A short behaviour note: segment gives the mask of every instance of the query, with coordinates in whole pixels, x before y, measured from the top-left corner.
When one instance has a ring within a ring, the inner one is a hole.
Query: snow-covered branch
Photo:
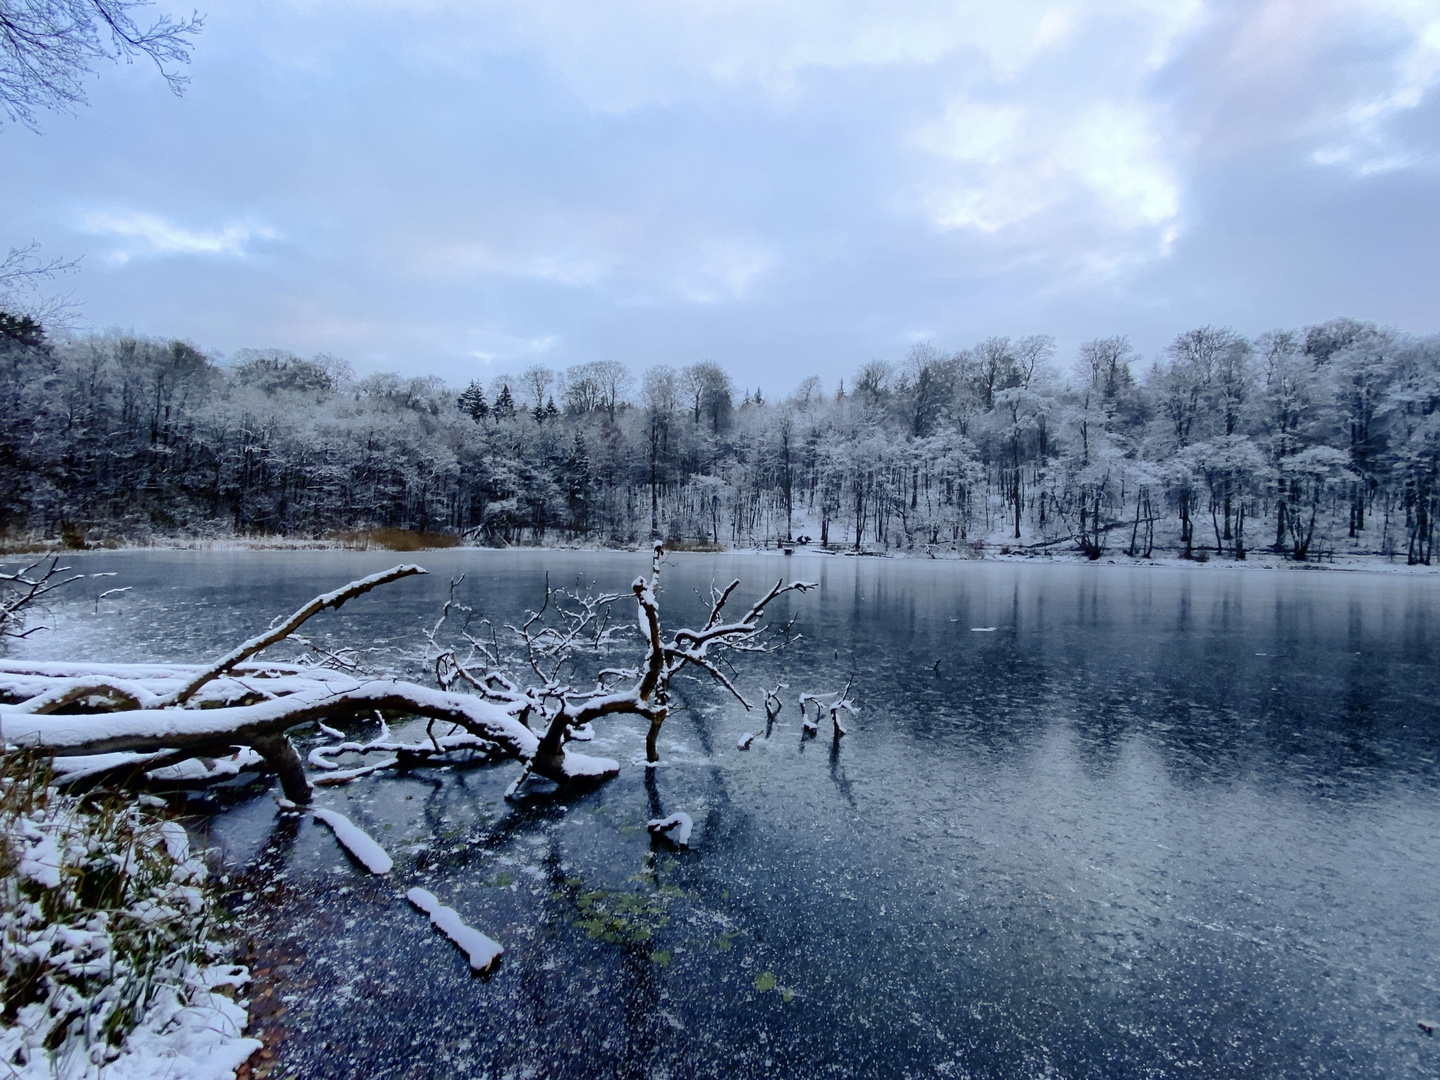
[[[843,689],[835,692],[816,694],[807,693],[799,695],[799,703],[804,729],[811,734],[817,734],[819,722],[825,710],[829,711],[833,726],[833,736],[836,740],[848,733],[840,719],[840,712],[847,712],[853,715],[859,711],[850,695],[854,680],[853,674]],[[806,716],[806,707],[811,704],[815,706],[815,718],[812,722]]]
[[[560,784],[607,779],[619,772],[616,761],[569,752],[566,742],[589,737],[590,723],[625,713],[648,720],[647,760],[658,761],[656,739],[669,710],[670,681],[688,666],[699,667],[749,708],[732,675],[727,656],[771,650],[762,639],[766,610],[782,595],[814,589],[813,583],[778,581],[736,620],[723,623],[722,612],[738,581],[714,593],[706,625],[664,633],[658,598],[663,547],[655,545],[650,578],[635,581],[645,660],[633,668],[605,667],[589,686],[567,683],[561,676],[587,653],[601,660],[626,628],[609,626],[609,612],[618,595],[546,588],[543,604],[511,631],[514,659],[538,678],[528,686],[503,671],[500,640],[480,641],[469,633],[469,608],[460,633],[470,651],[438,645],[448,618],[461,610],[452,593],[440,620],[428,634],[439,690],[392,678],[362,679],[352,671],[293,664],[263,664],[253,659],[259,651],[289,638],[308,618],[379,586],[424,571],[416,565],[396,566],[315,598],[286,619],[207,665],[102,665],[0,661],[0,732],[6,745],[44,752],[66,762],[57,770],[73,777],[173,769],[193,758],[228,759],[246,747],[278,774],[287,800],[308,803],[313,782],[286,732],[316,723],[335,741],[312,749],[308,762],[322,784],[344,783],[361,775],[461,754],[518,760],[525,765],[512,790],[533,772]],[[381,716],[382,733],[370,742],[355,741],[329,725],[361,716]],[[385,716],[428,719],[424,740],[402,741],[390,738]],[[213,771],[209,765],[186,772],[203,778]],[[362,764],[345,767],[341,755],[361,758]],[[842,693],[833,709],[850,707]]]
[[[325,609],[337,610],[348,600],[368,592],[380,585],[409,576],[427,572],[417,565],[405,564],[354,581],[341,588],[314,598],[278,625],[246,641],[202,671],[165,701],[163,705],[183,705],[207,682],[225,673],[241,662],[288,637],[312,616]]]

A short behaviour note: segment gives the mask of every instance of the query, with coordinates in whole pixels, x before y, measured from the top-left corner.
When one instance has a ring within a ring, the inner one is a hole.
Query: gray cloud
[[[259,344],[343,353],[359,368],[429,369],[454,381],[528,363],[722,361],[747,383],[792,383],[811,370],[836,375],[874,356],[898,356],[921,333],[948,349],[990,333],[1054,332],[1068,348],[1090,335],[1129,332],[1146,351],[1199,322],[1231,322],[1247,332],[1344,313],[1433,330],[1434,260],[1440,12],[1409,0],[912,4],[718,2],[660,5],[649,0],[383,4],[319,2],[242,5],[214,12],[196,52],[191,93],[177,102],[141,67],[105,70],[80,116],[51,118],[43,136],[8,130],[5,240],[88,257],[77,288],[91,322],[188,337],[218,351]]]

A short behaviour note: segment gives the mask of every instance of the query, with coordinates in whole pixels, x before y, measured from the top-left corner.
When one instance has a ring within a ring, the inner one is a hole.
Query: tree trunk
[[[312,787],[305,774],[303,764],[293,744],[284,733],[276,733],[256,736],[251,741],[251,746],[278,775],[285,796],[289,801],[298,805],[306,805],[311,801]]]

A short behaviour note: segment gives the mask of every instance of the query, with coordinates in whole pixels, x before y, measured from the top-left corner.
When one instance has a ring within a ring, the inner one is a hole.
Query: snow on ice
[[[664,834],[674,841],[681,847],[688,847],[688,843],[693,827],[692,819],[686,813],[680,812],[664,818],[647,821],[646,826],[649,832],[653,834]]]

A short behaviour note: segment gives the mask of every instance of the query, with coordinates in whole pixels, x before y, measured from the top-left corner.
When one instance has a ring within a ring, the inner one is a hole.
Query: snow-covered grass
[[[219,963],[223,947],[210,938],[216,908],[204,861],[192,853],[184,828],[129,801],[89,801],[51,788],[42,762],[9,750],[0,759],[0,1074],[33,1080],[171,1076],[213,1080],[229,1077],[260,1044],[242,1037],[247,1011],[219,988],[247,982],[245,969]]]

